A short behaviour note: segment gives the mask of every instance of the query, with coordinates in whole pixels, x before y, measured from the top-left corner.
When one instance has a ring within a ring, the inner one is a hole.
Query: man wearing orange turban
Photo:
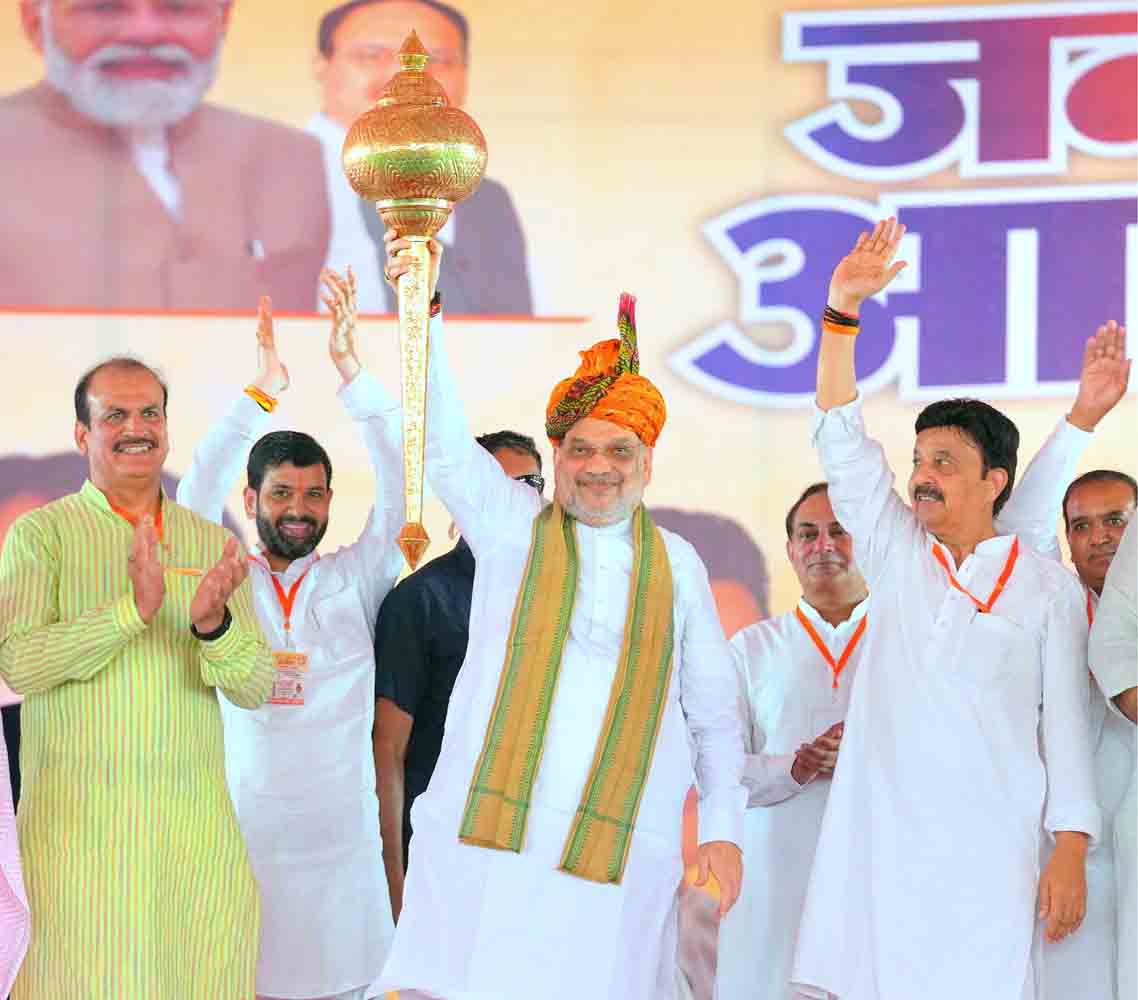
[[[378,990],[398,990],[400,1000],[426,996],[468,1000],[651,1000],[671,992],[676,950],[676,893],[681,871],[681,818],[686,791],[695,780],[701,792],[699,865],[702,882],[714,873],[721,886],[721,913],[730,908],[739,892],[744,805],[742,732],[733,667],[705,570],[690,543],[656,526],[642,502],[666,409],[658,389],[639,374],[633,298],[625,295],[618,314],[619,337],[585,351],[577,373],[554,388],[547,410],[547,433],[554,446],[555,498],[551,505],[510,477],[473,441],[442,346],[442,319],[432,319],[427,408],[426,473],[476,556],[468,652],[451,697],[451,709],[436,772],[411,812],[414,835],[401,917]],[[391,282],[415,264],[397,254],[408,244],[389,231],[387,273]],[[435,286],[440,248],[432,243],[430,286]]]

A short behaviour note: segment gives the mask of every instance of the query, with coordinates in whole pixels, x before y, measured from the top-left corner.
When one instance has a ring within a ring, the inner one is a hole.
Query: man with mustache
[[[428,389],[427,474],[476,556],[468,654],[454,688],[442,748],[430,786],[416,801],[411,819],[415,830],[400,922],[378,989],[398,990],[401,1000],[426,996],[468,1000],[578,1000],[648,1000],[671,990],[675,961],[675,901],[681,861],[681,818],[686,792],[698,774],[701,883],[714,873],[720,884],[722,913],[734,904],[741,874],[742,744],[732,665],[704,567],[689,543],[656,527],[642,502],[666,408],[658,389],[639,373],[632,298],[624,296],[619,313],[620,336],[585,351],[576,374],[554,387],[546,411],[546,432],[554,447],[554,503],[547,506],[531,488],[510,478],[470,435],[442,343],[442,324],[433,322]],[[387,274],[393,281],[416,264],[397,253],[409,244],[389,232]],[[429,286],[434,291],[441,247],[432,240]]]
[[[18,825],[34,933],[12,996],[18,1000],[101,997],[129,1000],[249,996],[253,986],[259,918],[258,892],[225,786],[219,698],[248,711],[263,703],[272,685],[272,659],[253,612],[246,560],[229,532],[167,499],[159,482],[168,447],[165,386],[151,369],[133,358],[114,358],[86,372],[75,388],[75,442],[89,463],[89,478],[80,490],[19,517],[7,532],[0,561],[0,677],[24,696],[22,744],[23,786]]]
[[[1101,327],[1087,343],[1078,397],[1069,416],[1057,427],[1037,457],[1028,467],[1007,508],[1016,507],[1021,495],[1050,491],[1057,499],[1046,508],[1040,527],[1050,528],[1039,549],[1057,560],[1062,559],[1054,526],[1061,510],[1074,568],[1085,592],[1085,612],[1088,625],[1093,621],[1107,571],[1134,510],[1138,489],[1133,478],[1116,470],[1092,470],[1071,481],[1073,467],[1090,440],[1090,432],[1126,393],[1131,364],[1126,357],[1125,329],[1113,321]],[[1043,951],[1043,981],[1050,996],[1063,997],[1077,995],[1102,1000],[1115,996],[1116,956],[1129,949],[1118,947],[1114,819],[1131,779],[1134,766],[1134,728],[1124,717],[1110,710],[1104,693],[1089,676],[1090,702],[1088,737],[1093,747],[1096,791],[1103,819],[1102,835],[1096,850],[1087,855],[1087,912],[1079,932]],[[1059,500],[1064,483],[1070,484]],[[1056,460],[1064,452],[1067,461]]]
[[[320,89],[320,110],[305,127],[321,141],[332,212],[332,233],[328,261],[352,260],[359,273],[359,303],[363,313],[395,312],[396,300],[383,280],[384,226],[373,204],[359,197],[346,180],[341,163],[343,144],[354,120],[373,106],[390,78],[401,69],[396,55],[412,26],[431,56],[427,71],[440,83],[453,106],[464,107],[470,69],[470,24],[461,11],[438,0],[347,0],[329,9],[320,19],[313,70]],[[458,204],[437,238],[447,246],[443,277],[451,314],[526,314],[549,312],[545,305],[536,301],[537,286],[521,223],[510,194],[503,184],[486,176],[471,197]],[[494,254],[484,253],[486,246],[494,246]]]
[[[716,1000],[745,999],[758,993],[773,1000],[802,996],[790,984],[796,934],[828,793],[829,781],[837,761],[850,695],[871,621],[867,586],[853,560],[853,540],[835,516],[825,483],[814,483],[795,502],[786,516],[787,554],[803,589],[795,611],[745,628],[731,639],[744,695],[747,753],[743,780],[749,791],[744,883],[737,906],[720,928]],[[1050,543],[1046,514],[1054,514],[1061,472],[1073,464],[1090,434],[1059,431],[1049,440],[998,519],[999,533],[1019,530],[1036,548]],[[1085,364],[1072,417],[1089,431],[1119,399],[1116,393],[1104,405],[1094,393],[1093,370]]]
[[[853,535],[856,560],[873,594],[875,627],[865,635],[865,669],[850,696],[840,766],[831,785],[800,928],[792,980],[811,995],[835,994],[845,1000],[957,1000],[961,997],[1037,998],[1036,930],[1054,943],[1078,928],[1086,906],[1085,854],[1101,827],[1092,776],[1085,666],[1086,620],[1084,595],[1069,574],[1013,535],[999,535],[994,520],[1012,490],[1019,431],[1002,413],[976,400],[948,400],[927,406],[918,417],[907,507],[893,490],[893,478],[880,447],[865,436],[853,352],[862,301],[882,290],[905,265],[892,262],[905,228],[891,218],[863,234],[832,275],[820,349],[814,437],[839,523]],[[1040,821],[1056,847],[1039,875]]]
[[[0,99],[0,142],[9,153],[0,162],[0,186],[9,194],[0,210],[0,303],[8,307],[155,310],[242,310],[251,286],[267,290],[280,308],[309,311],[317,306],[318,278],[328,242],[330,225],[319,143],[295,129],[202,102],[215,77],[232,6],[228,0],[20,0],[24,34],[44,59],[45,77],[40,83]]]
[[[269,301],[262,299],[259,315],[260,375],[200,445],[178,493],[184,504],[218,521],[241,466],[246,465],[245,514],[256,523],[261,551],[250,559],[255,608],[275,653],[276,679],[269,702],[252,714],[224,710],[226,765],[230,790],[261,891],[263,918],[257,988],[259,997],[361,999],[383,965],[393,926],[384,871],[371,737],[374,712],[373,630],[379,606],[399,575],[403,559],[394,541],[402,521],[401,423],[398,406],[360,363],[355,346],[355,280],[350,269],[347,280],[326,271],[324,300],[332,315],[329,354],[341,377],[340,400],[359,427],[376,475],[376,503],[357,542],[321,558],[316,551],[329,523],[332,467],[325,450],[312,437],[297,431],[275,431],[257,439],[290,379],[276,348]]]
[[[1138,637],[1138,520],[1131,517],[1107,574],[1089,641],[1089,658],[1092,671],[1103,692],[1110,697],[1130,725],[1130,748],[1134,746],[1134,724],[1138,719],[1138,654],[1135,649]],[[1138,958],[1132,945],[1138,935],[1138,894],[1135,889],[1138,864],[1136,849],[1138,842],[1138,769],[1132,767],[1123,797],[1114,818],[1114,857],[1116,869],[1117,905],[1116,937],[1118,942],[1116,987],[1118,998],[1130,998],[1138,991]]]

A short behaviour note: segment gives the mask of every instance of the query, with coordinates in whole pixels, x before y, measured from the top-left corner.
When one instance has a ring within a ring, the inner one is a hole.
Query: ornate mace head
[[[343,146],[342,165],[350,185],[365,199],[375,202],[384,223],[404,236],[432,237],[445,223],[454,205],[474,192],[486,168],[487,152],[484,135],[473,119],[459,108],[452,107],[441,85],[425,70],[430,56],[413,30],[398,53],[402,68],[388,82],[376,104],[354,121]]]

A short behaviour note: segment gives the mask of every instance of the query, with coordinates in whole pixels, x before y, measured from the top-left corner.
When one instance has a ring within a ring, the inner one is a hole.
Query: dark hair
[[[755,599],[763,619],[769,617],[770,593],[770,579],[766,560],[761,550],[741,524],[726,515],[701,511],[690,511],[671,508],[653,508],[650,513],[657,525],[677,533],[690,542],[705,565],[712,580],[735,580],[743,584]]]
[[[1015,479],[1019,434],[1017,427],[1006,415],[988,404],[976,399],[955,398],[932,403],[919,413],[915,423],[916,434],[932,428],[949,427],[959,430],[978,448],[982,461],[982,476],[986,478],[991,469],[1002,468],[1007,472],[1008,482],[994,501],[992,513],[997,514],[1005,504],[1012,491]]]
[[[318,49],[327,59],[332,56],[334,49],[334,35],[341,23],[352,13],[359,8],[381,4],[392,0],[349,0],[324,14],[318,27]],[[469,26],[465,16],[453,7],[438,0],[409,0],[420,4],[438,12],[455,25],[460,35],[464,63],[469,62]]]
[[[542,468],[542,458],[533,437],[509,430],[502,430],[495,432],[479,435],[476,439],[477,443],[492,454],[503,449],[509,449],[529,456],[535,459],[538,465],[539,472]]]
[[[824,482],[816,482],[806,488],[790,508],[786,516],[785,523],[787,538],[789,539],[793,536],[794,520],[800,507],[806,500],[815,495],[828,490],[828,483]]]
[[[1070,523],[1067,512],[1069,498],[1076,489],[1085,484],[1097,482],[1118,482],[1126,484],[1135,495],[1135,502],[1138,503],[1138,481],[1129,475],[1118,470],[1096,469],[1083,474],[1072,481],[1065,492],[1062,502],[1062,510],[1065,526],[1069,531]]]
[[[77,383],[74,392],[74,407],[77,421],[85,426],[90,428],[90,412],[89,389],[92,380],[101,371],[109,369],[145,371],[152,375],[162,388],[163,396],[163,414],[167,409],[169,391],[166,383],[158,372],[137,358],[124,355],[106,359],[88,370]]]
[[[332,466],[328,455],[325,450],[316,440],[306,433],[294,431],[276,431],[265,435],[252,447],[247,464],[247,481],[249,487],[259,492],[265,476],[269,470],[287,462],[301,469],[322,464],[326,473],[326,485],[330,486],[332,478]]]

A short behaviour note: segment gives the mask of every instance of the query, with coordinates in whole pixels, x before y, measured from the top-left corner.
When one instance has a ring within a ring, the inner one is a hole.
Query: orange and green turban
[[[617,424],[634,432],[645,445],[654,446],[666,420],[666,407],[662,396],[652,382],[640,375],[635,324],[635,297],[625,292],[621,297],[618,312],[619,338],[600,342],[580,353],[581,364],[573,376],[560,382],[553,390],[547,407],[546,432],[552,443],[558,444],[577,421],[589,416]]]

